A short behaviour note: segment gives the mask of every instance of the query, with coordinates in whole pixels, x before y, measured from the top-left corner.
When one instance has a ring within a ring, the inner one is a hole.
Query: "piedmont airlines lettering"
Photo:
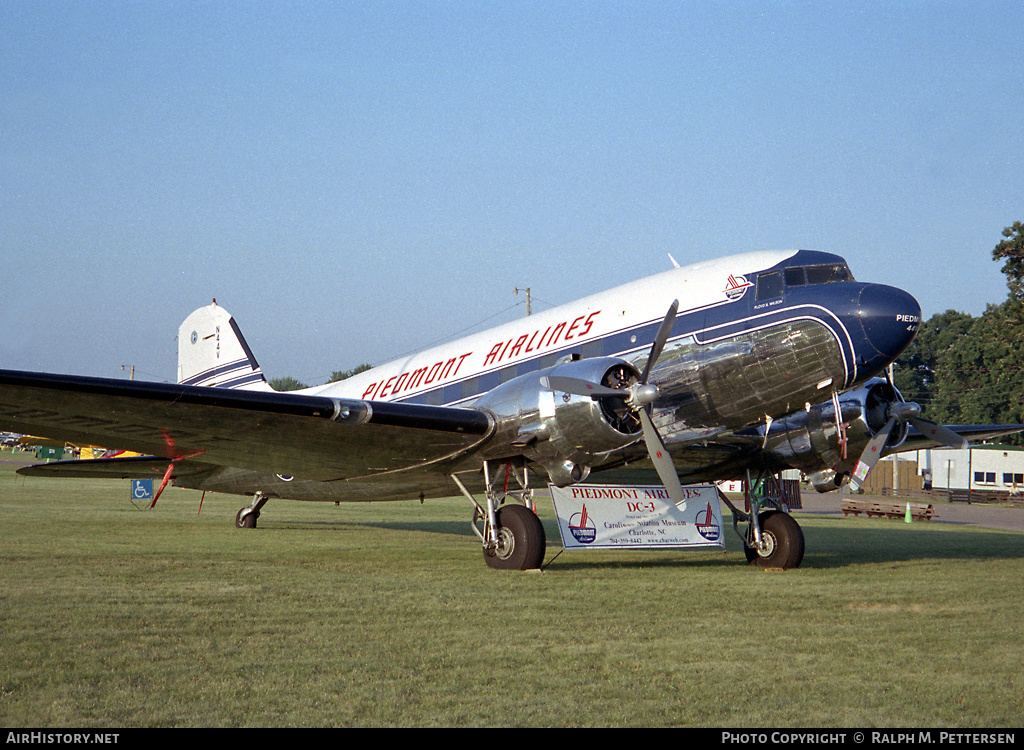
[[[548,326],[542,331],[538,328],[531,334],[522,334],[494,344],[484,358],[483,364],[477,367],[478,371],[503,361],[507,358],[511,361],[530,353],[548,350],[557,344],[585,337],[593,327],[593,318],[601,311],[596,311],[584,316],[580,316],[571,322],[567,321]],[[369,384],[360,397],[366,399],[378,399],[395,398],[401,393],[414,393],[427,386],[457,377],[464,361],[474,353],[467,352],[435,363],[429,366],[425,365],[411,369],[408,365],[402,372]],[[386,371],[386,367],[377,369]]]
[[[958,445],[1023,429],[1021,425],[961,426],[955,431],[923,419],[918,405],[906,403],[886,377],[887,368],[914,338],[922,317],[914,297],[894,287],[857,281],[839,255],[802,250],[747,253],[673,269],[368,370],[343,381],[287,393],[272,390],[233,317],[215,303],[190,314],[179,328],[178,383],[168,384],[0,370],[0,429],[76,442],[112,446],[144,454],[128,458],[58,462],[21,469],[28,476],[163,478],[163,484],[252,496],[236,517],[237,526],[252,528],[269,498],[339,502],[441,497],[460,492],[468,499],[486,563],[495,568],[536,569],[543,561],[547,542],[531,496],[537,475],[556,488],[578,486],[594,473],[625,467],[652,467],[673,504],[686,505],[686,485],[736,479],[756,482],[787,469],[800,469],[822,492],[860,481],[883,454],[941,444]],[[749,511],[732,509],[748,560],[767,566],[796,567],[804,554],[803,532],[785,509],[758,500]]]
[[[362,398],[367,399],[383,399],[396,396],[403,391],[416,389],[421,385],[428,386],[435,382],[445,381],[457,375],[464,360],[473,353],[469,352],[445,361],[440,361],[428,368],[424,366],[410,372],[408,371],[392,376],[385,381],[371,383],[364,392]]]

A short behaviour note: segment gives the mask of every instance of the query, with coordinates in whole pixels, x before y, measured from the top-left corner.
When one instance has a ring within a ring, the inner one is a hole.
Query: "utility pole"
[[[529,316],[531,315],[531,288],[526,288],[522,291],[524,291],[526,298],[526,315]],[[514,290],[514,295],[518,295],[520,290],[517,286]]]

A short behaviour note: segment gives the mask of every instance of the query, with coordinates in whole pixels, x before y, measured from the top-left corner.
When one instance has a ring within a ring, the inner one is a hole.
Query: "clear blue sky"
[[[177,325],[191,310],[215,298],[237,318],[267,374],[323,383],[331,371],[389,359],[487,320],[498,323],[525,313],[514,287],[531,287],[536,310],[669,268],[668,252],[682,263],[749,249],[809,248],[845,255],[858,278],[900,285],[920,299],[926,316],[951,308],[977,314],[1006,298],[1004,278],[990,254],[1004,227],[1024,218],[1024,72],[1020,44],[1024,15],[1021,0],[965,2],[441,2],[103,2],[4,0],[0,5],[0,249],[3,292],[0,367],[120,377],[123,364],[145,379],[174,379]]]

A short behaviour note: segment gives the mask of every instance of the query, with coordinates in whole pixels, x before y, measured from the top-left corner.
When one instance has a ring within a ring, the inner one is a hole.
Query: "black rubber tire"
[[[249,508],[242,508],[236,516],[236,528],[256,528],[259,515],[259,511],[246,512]]]
[[[546,550],[546,537],[543,525],[533,511],[522,505],[515,504],[503,506],[498,512],[499,536],[500,542],[498,550],[484,550],[485,561],[490,568],[505,570],[527,570],[541,568]]]
[[[766,539],[769,550],[768,556],[763,556],[756,550],[745,546],[745,552],[748,562],[764,568],[774,568],[791,569],[799,567],[803,560],[805,545],[802,530],[797,522],[787,513],[776,511],[768,511],[759,516],[762,534]]]

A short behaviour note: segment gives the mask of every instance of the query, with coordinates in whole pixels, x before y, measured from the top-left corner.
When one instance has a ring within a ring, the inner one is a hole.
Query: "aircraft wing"
[[[25,434],[36,434],[75,443],[92,443],[132,450],[161,458],[283,474],[321,481],[358,478],[452,462],[488,438],[494,430],[493,418],[481,410],[332,398],[287,393],[251,391],[0,370],[0,427]]]
[[[947,428],[972,444],[993,440],[1024,431],[1024,425],[1018,424],[1007,424],[1003,425],[943,425]],[[929,438],[911,425],[906,439],[894,450],[884,450],[885,456],[894,453],[945,447],[949,447],[945,443]]]

